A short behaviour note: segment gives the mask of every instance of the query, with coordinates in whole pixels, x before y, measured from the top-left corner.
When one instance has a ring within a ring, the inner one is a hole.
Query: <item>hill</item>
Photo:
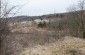
[[[50,14],[39,16],[21,16],[9,17],[5,20],[7,20],[11,22],[20,21],[30,21],[35,19],[39,19],[43,18],[41,19],[46,18],[50,19],[55,18],[61,18],[65,17],[65,13],[60,13],[56,14]],[[2,18],[1,17],[1,19],[2,19]]]
[[[55,42],[56,43],[52,43],[44,45],[38,45],[34,47],[30,48],[23,49],[25,50],[23,51],[18,55],[85,55],[85,40],[79,38],[71,37],[65,37],[64,40]]]

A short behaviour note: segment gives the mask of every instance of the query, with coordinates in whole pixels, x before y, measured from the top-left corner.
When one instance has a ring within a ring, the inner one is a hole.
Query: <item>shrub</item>
[[[40,28],[46,27],[46,22],[44,21],[45,22],[40,22],[38,25],[38,27],[42,27]]]

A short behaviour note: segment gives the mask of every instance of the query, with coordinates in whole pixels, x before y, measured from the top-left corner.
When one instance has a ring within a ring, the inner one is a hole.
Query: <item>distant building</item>
[[[10,28],[23,27],[30,27],[34,26],[34,22],[32,21],[15,21],[17,22],[12,22],[8,24],[9,29]]]
[[[38,24],[41,22],[41,23],[46,22],[44,23],[49,23],[49,20],[47,19],[41,19],[43,20],[39,19],[35,19],[34,21],[37,25]]]

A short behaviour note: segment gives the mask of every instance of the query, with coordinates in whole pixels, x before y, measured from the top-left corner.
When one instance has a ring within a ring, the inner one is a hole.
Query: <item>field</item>
[[[0,55],[85,55],[85,0],[79,1],[73,1],[69,0],[62,3],[62,0],[61,1],[55,0],[47,0],[45,1],[41,0],[31,1],[31,0],[27,1],[23,0],[19,2],[20,1],[14,1],[16,2],[9,0],[11,1],[5,0],[0,0]],[[31,2],[30,4],[29,1]],[[25,6],[26,4],[26,8]],[[67,10],[66,8],[67,6]],[[59,3],[56,3],[57,2]]]
[[[22,28],[12,29],[11,32],[13,32],[8,35],[7,36],[3,41],[3,45],[1,46],[3,46],[1,50],[2,50],[2,55],[6,55],[4,54],[9,55],[85,55],[84,51],[85,53],[85,40],[80,38],[68,36],[66,36],[63,38],[61,38],[57,40],[53,37],[52,33],[53,32],[45,28],[41,28],[29,27],[24,27],[26,28]]]
[[[42,45],[36,45],[36,46],[31,48],[27,48],[22,51],[21,52],[19,55],[85,55],[85,40],[78,38],[76,38],[68,36],[66,37],[61,41],[57,41],[53,43]]]
[[[49,31],[44,28],[43,29],[41,28],[37,28],[29,27],[31,28],[27,27],[24,27],[26,28],[21,28],[17,29],[19,28],[15,29],[13,29],[12,28],[11,33],[8,34],[2,42],[3,43],[2,46],[2,54],[10,55],[14,55],[23,50],[24,48],[33,47],[37,45],[44,45],[46,43],[54,42],[55,40],[52,36],[50,31]]]

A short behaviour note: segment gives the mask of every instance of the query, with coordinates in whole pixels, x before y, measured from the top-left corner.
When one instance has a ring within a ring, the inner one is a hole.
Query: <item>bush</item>
[[[40,22],[38,25],[38,27],[42,27],[40,28],[46,27],[46,22]]]

